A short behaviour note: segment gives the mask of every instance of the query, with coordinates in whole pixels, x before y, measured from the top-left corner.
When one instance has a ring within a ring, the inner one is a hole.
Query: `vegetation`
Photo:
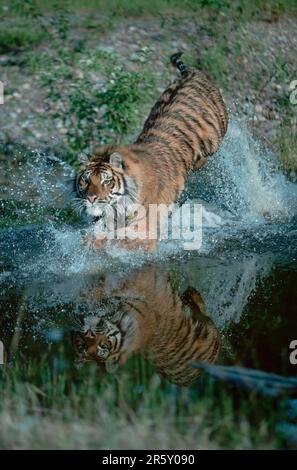
[[[12,51],[17,51],[38,44],[47,37],[46,33],[41,30],[34,30],[31,26],[31,24],[15,24],[11,25],[6,23],[0,30],[0,53],[6,53]]]
[[[189,64],[200,67],[211,75],[221,88],[232,111],[234,102],[238,102],[237,113],[254,120],[256,106],[261,108],[254,121],[261,136],[265,124],[276,123],[269,137],[286,171],[296,173],[296,107],[289,103],[288,88],[290,81],[297,78],[296,63],[286,48],[266,47],[264,41],[267,27],[297,16],[296,0],[118,0],[59,1],[55,0],[0,0],[0,36],[1,72],[8,74],[5,98],[8,104],[7,121],[0,128],[4,143],[24,139],[24,147],[18,152],[12,147],[8,153],[0,152],[1,180],[2,189],[16,177],[21,180],[22,173],[21,160],[25,160],[26,140],[31,131],[34,148],[44,145],[73,165],[77,165],[79,153],[90,151],[93,145],[131,141],[141,126],[151,105],[168,82],[171,72],[168,57],[179,42],[186,45],[185,57]],[[144,444],[149,448],[279,448],[285,445],[275,431],[277,424],[282,422],[283,412],[278,402],[216,385],[205,377],[189,389],[180,389],[160,379],[151,366],[141,358],[131,359],[116,377],[104,374],[92,365],[76,371],[72,364],[73,356],[65,337],[65,344],[42,345],[42,352],[12,357],[8,365],[0,367],[0,448],[143,448]],[[0,206],[0,229],[41,223],[49,219],[57,224],[81,225],[81,220],[70,208],[56,209],[30,202],[30,195],[21,202],[5,196]],[[118,51],[122,35],[114,47],[101,39],[123,27],[127,36],[134,35],[129,26],[142,17],[152,29],[125,50]],[[242,357],[252,356],[250,338],[255,338],[255,330],[249,330],[248,322],[238,325],[237,337]],[[257,311],[259,344],[263,343],[262,332],[267,336],[267,325],[278,326],[277,311],[272,322],[268,320],[271,310],[264,311],[261,304]],[[38,94],[39,103],[24,102],[19,88],[24,85],[32,88],[31,98]],[[16,161],[8,161],[17,153],[22,155]],[[175,36],[182,23],[182,34],[175,40]],[[255,20],[256,28],[247,29]],[[27,128],[24,123],[32,113]],[[9,134],[14,126],[16,134]],[[30,338],[29,347],[35,348]],[[39,106],[42,111],[33,114]]]
[[[115,143],[124,140],[138,122],[139,118],[138,108],[149,101],[149,94],[152,89],[153,79],[151,75],[143,72],[130,71],[122,64],[117,56],[101,50],[91,52],[61,47],[52,58],[45,54],[37,58],[29,56],[28,61],[29,66],[39,75],[41,84],[45,87],[49,108],[49,112],[55,120],[59,121],[65,130],[68,147],[67,159],[72,163],[76,162],[79,153],[88,151],[90,145],[100,142],[102,144]],[[105,77],[103,86],[99,88],[92,75],[100,72]],[[147,53],[145,48],[136,59],[145,62]]]
[[[131,359],[116,377],[101,373],[96,366],[85,366],[77,371],[71,365],[72,358],[65,359],[64,347],[59,347],[55,352],[48,350],[33,360],[23,355],[4,367],[0,367],[0,448],[59,448],[64,449],[91,448],[95,449],[133,448],[187,449],[212,448],[277,448],[282,443],[273,430],[276,422],[282,415],[282,411],[277,411],[272,401],[253,396],[235,396],[206,379],[188,389],[180,389],[160,379],[149,364],[142,358]]]
[[[15,201],[11,199],[7,200],[0,201],[0,228],[19,227],[31,224],[42,224],[45,220],[54,222],[58,226],[64,223],[70,224],[74,226],[79,226],[83,223],[77,211],[69,206],[65,208],[60,209],[46,206],[44,207],[40,205],[32,203],[28,203],[20,201]]]
[[[161,14],[171,13],[175,11],[184,12],[193,12],[202,10],[211,11],[222,11],[227,14],[240,16],[246,19],[257,16],[264,15],[280,15],[287,11],[296,12],[296,2],[293,0],[152,0],[149,2],[145,0],[135,0],[133,3],[128,0],[86,0],[83,4],[78,0],[71,0],[71,7],[75,10],[109,12],[121,17],[152,15],[157,16]],[[64,6],[69,6],[69,0],[58,1],[56,0],[24,0],[26,1],[14,0],[11,7],[6,0],[1,1],[7,8],[7,14],[19,14],[26,13],[35,14],[40,11],[44,13],[51,13],[56,11],[57,7]]]
[[[88,51],[84,39],[73,41],[69,38],[70,28],[70,5],[59,2],[52,2],[55,9],[55,15],[48,20],[43,17],[41,6],[33,0],[27,0],[23,2],[14,2],[11,11],[24,15],[28,23],[24,36],[19,38],[20,47],[30,45],[30,39],[38,43],[41,39],[39,32],[49,37],[52,42],[51,52],[47,51],[40,53],[28,52],[25,57],[25,62],[29,71],[37,76],[41,86],[45,88],[49,115],[54,120],[64,129],[67,142],[67,160],[72,163],[77,163],[79,153],[89,151],[91,144],[96,143],[106,144],[124,139],[138,122],[139,114],[138,109],[148,103],[154,81],[152,75],[143,71],[128,70],[116,54],[109,53],[101,49]],[[145,64],[149,57],[149,48],[144,48],[135,55],[134,61]],[[18,43],[4,31],[3,35],[7,41],[2,43],[2,48],[15,50]],[[93,76],[100,73],[104,82],[100,88]]]
[[[296,171],[296,159],[291,145],[294,141],[294,125],[295,107],[288,102],[288,86],[297,73],[294,55],[288,57],[287,50],[266,47],[261,38],[248,31],[244,25],[252,21],[274,24],[284,17],[293,16],[297,13],[295,0],[186,0],[136,1],[118,0],[87,0],[82,7],[81,2],[28,0],[7,2],[2,0],[0,4],[0,16],[3,24],[0,34],[0,53],[11,53],[8,63],[19,63],[23,71],[45,95],[44,112],[37,117],[44,120],[40,127],[46,127],[47,123],[57,129],[59,144],[53,143],[53,150],[64,155],[68,162],[77,165],[79,153],[90,151],[94,143],[128,142],[136,135],[152,103],[168,82],[169,76],[165,59],[162,74],[154,65],[157,52],[152,43],[125,57],[94,42],[93,37],[100,37],[113,31],[126,19],[134,17],[154,17],[159,21],[161,34],[166,37],[166,27],[172,32],[183,22],[196,15],[199,20],[196,29],[194,24],[185,56],[187,62],[208,72],[220,86],[229,104],[236,102],[238,112],[253,120],[255,114],[261,132],[261,122],[277,119],[283,123],[281,132],[273,129],[271,140],[286,169]],[[9,81],[5,91],[10,100],[19,90]],[[164,47],[163,56],[172,53]],[[201,48],[203,36],[208,37]],[[290,148],[290,157],[287,148],[288,144]]]
[[[296,156],[297,142],[297,135],[296,128],[291,125],[283,125],[280,129],[277,135],[275,144],[280,150],[280,160],[285,170],[297,174],[297,160]]]

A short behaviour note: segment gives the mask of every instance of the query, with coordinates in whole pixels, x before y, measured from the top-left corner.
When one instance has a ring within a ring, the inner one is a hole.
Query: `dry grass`
[[[294,126],[283,126],[280,130],[275,141],[275,145],[279,150],[279,157],[281,162],[283,166],[286,171],[291,171],[297,173],[297,129],[296,125]]]
[[[91,366],[76,370],[60,355],[54,357],[54,367],[49,354],[41,354],[38,358],[24,362],[24,358],[19,358],[9,365],[0,368],[0,448],[5,449],[193,449],[229,448],[234,449],[277,448],[279,444],[273,432],[278,413],[272,410],[270,401],[257,397],[241,398],[234,409],[234,396],[205,378],[190,388],[179,388],[161,379],[143,358],[133,358],[124,366],[119,375],[115,376],[100,373],[96,367]],[[56,369],[59,363],[64,364],[63,370]]]

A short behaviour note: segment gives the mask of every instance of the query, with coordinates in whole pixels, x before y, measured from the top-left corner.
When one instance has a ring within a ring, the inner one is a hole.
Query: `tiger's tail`
[[[170,57],[171,64],[177,68],[180,71],[182,78],[186,77],[188,73],[188,68],[183,62],[181,59],[183,52],[177,52]]]

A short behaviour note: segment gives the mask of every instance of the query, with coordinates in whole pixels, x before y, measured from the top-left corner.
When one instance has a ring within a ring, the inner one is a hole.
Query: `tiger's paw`
[[[157,245],[157,244],[156,240],[138,239],[131,239],[127,238],[122,240],[118,240],[117,243],[120,247],[130,251],[138,250],[142,250],[147,252],[151,252],[155,250]]]
[[[97,238],[93,235],[86,234],[88,235],[84,235],[82,242],[83,246],[87,247],[85,248],[96,250],[100,250],[104,248],[106,244],[106,239],[103,239]]]

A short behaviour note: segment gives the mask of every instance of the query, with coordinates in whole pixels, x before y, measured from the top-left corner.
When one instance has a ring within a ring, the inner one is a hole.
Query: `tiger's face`
[[[81,207],[85,209],[88,215],[96,219],[104,216],[107,209],[107,205],[115,205],[125,193],[125,182],[124,178],[122,156],[118,153],[112,153],[109,159],[109,163],[104,162],[95,165],[91,162],[86,168],[79,172],[76,178],[75,185],[76,192],[81,201],[82,206]]]
[[[100,365],[105,364],[106,370],[109,372],[115,372],[121,356],[120,350],[122,342],[122,334],[119,328],[113,323],[105,319],[94,317],[87,317],[80,331],[72,331],[71,336],[72,342],[76,355],[78,364],[94,361]]]

